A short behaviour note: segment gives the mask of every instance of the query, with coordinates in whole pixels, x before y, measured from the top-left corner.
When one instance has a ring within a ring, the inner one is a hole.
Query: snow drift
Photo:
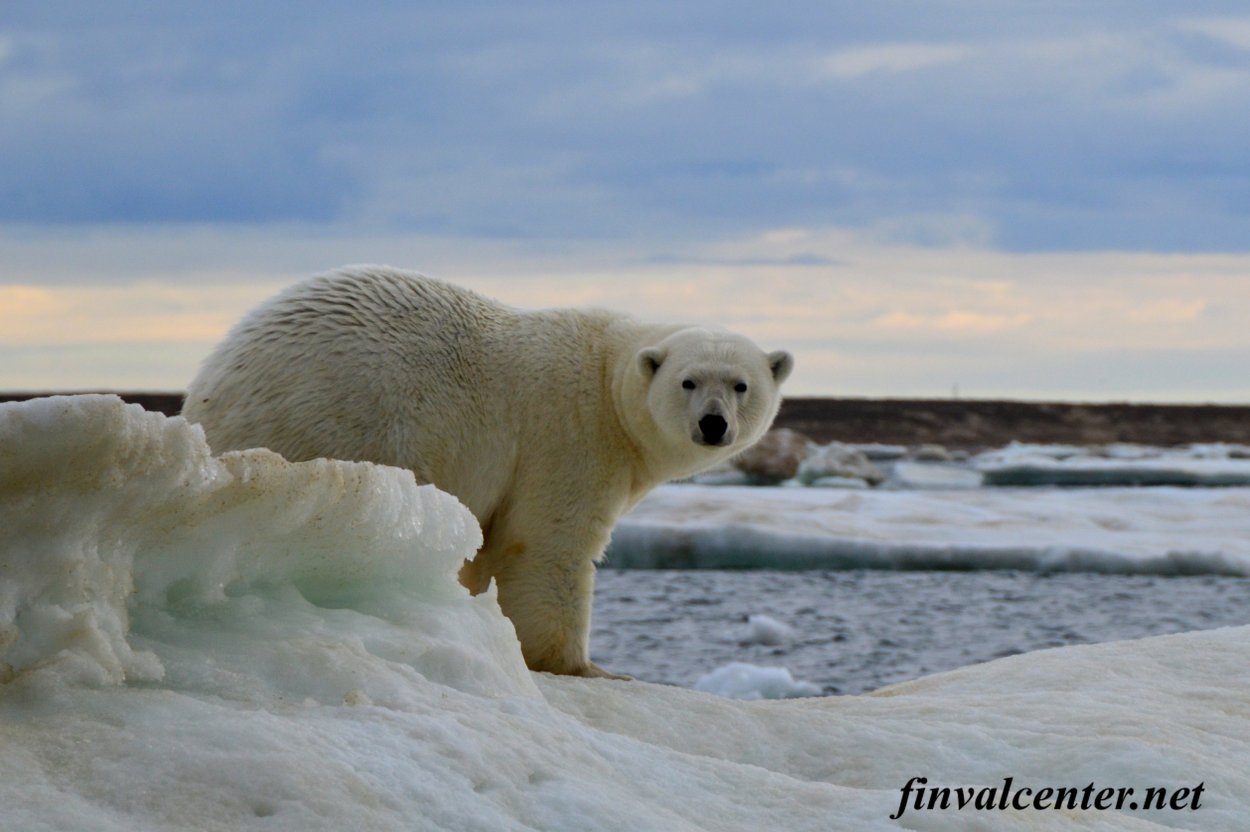
[[[1023,785],[1206,786],[1203,807],[1191,812],[912,812],[900,824],[916,829],[1239,829],[1250,806],[1250,724],[1245,718],[1250,627],[1025,655],[893,687],[869,696],[751,703],[647,684],[549,677],[525,671],[513,632],[490,593],[472,599],[455,581],[456,568],[480,540],[472,518],[455,500],[391,468],[327,461],[290,464],[264,451],[211,458],[198,429],[103,397],[74,397],[0,406],[0,828],[18,830],[628,830],[893,830],[901,785],[916,774],[941,785],[998,784],[1008,775]]]

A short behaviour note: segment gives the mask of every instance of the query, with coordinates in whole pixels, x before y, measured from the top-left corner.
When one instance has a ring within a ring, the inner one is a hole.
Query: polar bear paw
[[[633,677],[626,675],[616,674],[605,670],[592,662],[588,662],[583,666],[572,670],[568,675],[580,676],[587,678],[602,678],[626,681],[632,681]]]

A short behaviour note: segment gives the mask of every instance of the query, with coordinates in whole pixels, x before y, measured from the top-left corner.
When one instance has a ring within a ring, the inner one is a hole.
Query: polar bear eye
[[[734,391],[740,394],[745,393],[748,388],[746,382],[739,382],[734,385]]]
[[[682,383],[682,387],[686,390],[693,390],[697,387],[694,381],[690,379],[685,379]]]

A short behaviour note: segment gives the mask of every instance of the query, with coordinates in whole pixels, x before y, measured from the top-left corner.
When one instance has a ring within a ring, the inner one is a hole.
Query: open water
[[[598,575],[591,645],[593,659],[607,669],[649,681],[689,687],[704,673],[733,661],[788,668],[795,678],[819,684],[827,694],[855,694],[929,674],[1014,654],[1067,645],[1126,639],[1250,623],[1250,579],[1215,575],[1171,576],[999,571],[709,571],[604,569]],[[794,639],[777,646],[745,643],[748,615],[763,613],[794,628]]]

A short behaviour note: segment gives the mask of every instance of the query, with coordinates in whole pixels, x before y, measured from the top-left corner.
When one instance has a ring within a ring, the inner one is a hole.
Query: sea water
[[[1022,653],[1069,645],[1113,641],[1250,623],[1250,579],[1217,575],[1176,576],[1006,571],[901,571],[633,570],[605,569],[598,574],[590,653],[601,666],[645,680],[690,687],[701,677],[731,662],[789,669],[795,679],[817,685],[825,694],[855,694],[938,672]],[[754,640],[748,618],[766,615],[791,628],[792,636],[772,645]]]
[[[857,693],[936,672],[1042,649],[1250,623],[1250,450],[1221,444],[1172,449],[1120,446],[1099,449],[1015,445],[957,464],[900,463],[890,470],[886,487],[873,489],[677,484],[657,488],[617,525],[597,590],[591,652],[601,665],[644,679],[688,687],[731,664],[789,670],[796,682],[787,695]],[[786,638],[753,638],[751,616],[767,615],[791,632]],[[1216,476],[1231,486],[1138,486],[1145,465],[1156,479],[1175,483]],[[1033,481],[1032,487],[981,486],[980,473],[1009,471],[1015,483]],[[1091,471],[1105,487],[1085,486]],[[1054,480],[1072,480],[1078,487],[1057,487]],[[734,684],[732,695],[753,691]]]

